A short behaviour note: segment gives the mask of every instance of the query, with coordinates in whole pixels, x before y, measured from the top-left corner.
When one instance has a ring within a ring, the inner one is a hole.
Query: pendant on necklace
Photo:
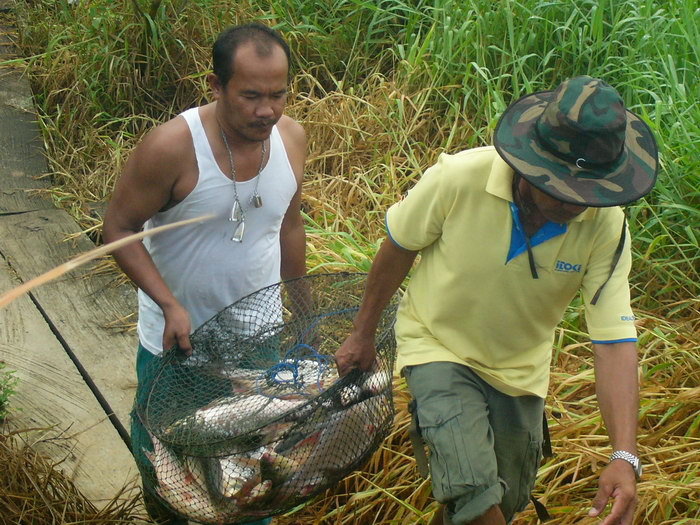
[[[242,219],[242,212],[240,204],[238,200],[234,200],[234,201],[229,220],[232,221],[240,222]]]
[[[243,239],[245,228],[245,223],[244,221],[240,221],[237,225],[232,238],[230,239],[235,242],[241,243]]]
[[[251,201],[252,205],[256,208],[260,208],[263,206],[263,202],[261,197],[257,192],[252,196]]]

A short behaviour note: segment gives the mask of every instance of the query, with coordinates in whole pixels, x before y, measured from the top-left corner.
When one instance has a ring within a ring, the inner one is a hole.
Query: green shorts
[[[416,411],[421,432],[430,452],[430,467],[434,497],[446,506],[446,523],[464,524],[483,514],[494,505],[499,505],[507,522],[527,506],[534,485],[542,451],[544,399],[534,396],[509,397],[492,387],[466,366],[448,362],[435,362],[404,368],[404,373],[410,390],[416,402]]]

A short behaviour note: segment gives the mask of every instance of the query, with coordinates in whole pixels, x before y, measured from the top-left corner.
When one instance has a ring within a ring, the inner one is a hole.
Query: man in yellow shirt
[[[429,448],[434,496],[445,505],[432,523],[503,525],[527,505],[541,455],[543,406],[547,390],[554,331],[572,298],[581,292],[595,354],[596,390],[614,453],[602,473],[590,516],[600,516],[610,497],[615,500],[604,524],[632,525],[636,496],[636,478],[642,473],[635,442],[638,405],[636,338],[628,281],[631,260],[629,236],[621,206],[650,192],[657,173],[657,146],[648,125],[625,108],[618,92],[601,80],[581,75],[563,83],[555,90],[528,95],[513,103],[500,118],[493,146],[441,156],[403,200],[390,207],[386,219],[388,237],[375,258],[354,330],[335,355],[340,373],[370,368],[375,357],[374,335],[380,312],[407,275],[418,253],[422,254],[397,314],[398,365],[413,395],[420,430]]]

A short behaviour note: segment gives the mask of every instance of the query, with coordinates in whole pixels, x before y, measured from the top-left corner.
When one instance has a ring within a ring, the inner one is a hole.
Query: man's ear
[[[219,78],[216,74],[210,72],[207,76],[207,81],[212,92],[213,96],[215,100],[219,98],[223,91],[223,87]]]

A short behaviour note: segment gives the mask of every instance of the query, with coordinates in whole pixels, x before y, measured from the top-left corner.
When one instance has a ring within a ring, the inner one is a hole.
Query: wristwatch
[[[643,468],[640,459],[635,455],[629,452],[625,451],[615,451],[610,457],[610,462],[619,459],[626,461],[632,465],[637,481],[640,481],[643,472]]]

